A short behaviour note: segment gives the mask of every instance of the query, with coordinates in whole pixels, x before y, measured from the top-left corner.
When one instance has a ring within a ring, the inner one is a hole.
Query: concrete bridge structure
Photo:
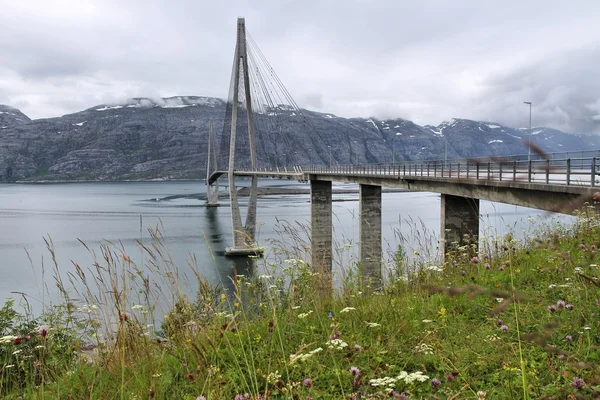
[[[332,182],[354,183],[359,185],[359,257],[364,278],[369,279],[373,288],[382,285],[381,260],[382,253],[381,200],[382,187],[403,188],[408,190],[441,193],[441,226],[442,258],[454,245],[478,244],[480,199],[551,211],[568,213],[588,202],[595,201],[599,151],[582,152],[580,156],[572,157],[568,154],[540,154],[489,159],[441,160],[370,165],[298,166],[283,168],[257,168],[254,128],[244,19],[240,18],[238,22],[237,42],[234,60],[231,107],[231,122],[225,124],[229,138],[228,166],[218,170],[215,156],[209,152],[207,179],[207,206],[218,205],[216,186],[220,177],[228,176],[234,245],[226,250],[228,255],[246,255],[261,252],[254,243],[256,220],[257,178],[287,178],[310,183],[311,217],[311,262],[313,270],[321,272],[325,282],[331,277],[332,265]],[[247,168],[236,168],[235,157],[238,122],[238,108],[246,105],[247,143],[250,148],[250,161]],[[242,225],[235,181],[240,176],[252,178],[246,223]],[[209,148],[216,149],[213,129],[210,125]]]
[[[387,187],[441,193],[441,226],[442,258],[453,246],[478,243],[479,223],[479,200],[485,200],[563,213],[569,213],[587,202],[592,203],[597,190],[596,185],[600,175],[597,171],[597,157],[560,158],[560,154],[553,154],[554,159],[537,157],[531,160],[500,160],[490,161],[485,159],[440,161],[375,165],[319,166],[299,166],[286,170],[266,169],[260,170],[233,171],[234,176],[294,179],[303,182],[310,182],[312,267],[321,271],[331,271],[332,263],[332,182],[339,182],[359,184],[359,256],[363,273],[375,284],[381,281],[381,257],[382,251],[381,220],[381,187]],[[208,182],[214,182],[224,171],[216,171]]]

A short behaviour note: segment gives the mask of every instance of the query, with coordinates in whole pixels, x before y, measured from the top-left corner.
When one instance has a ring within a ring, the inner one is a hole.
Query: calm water
[[[100,246],[109,242],[120,248],[141,266],[149,257],[141,253],[136,241],[151,243],[147,228],[161,225],[164,247],[179,271],[184,292],[190,293],[195,290],[195,281],[188,262],[194,255],[200,275],[208,281],[228,286],[234,263],[223,256],[225,247],[231,244],[231,214],[226,200],[217,208],[204,208],[204,202],[190,196],[205,193],[204,183],[199,181],[181,182],[145,182],[0,185],[0,216],[2,223],[0,234],[0,302],[9,297],[17,298],[13,291],[24,292],[41,302],[42,296],[54,298],[57,292],[52,274],[53,263],[43,238],[51,238],[61,275],[66,281],[75,261],[84,269],[91,268],[95,259],[79,240],[99,255]],[[439,234],[439,195],[428,193],[383,193],[383,218],[384,250],[386,254],[396,248],[399,234],[406,236],[409,246],[418,247],[431,239],[417,234],[426,230],[436,239]],[[284,239],[279,236],[281,221],[308,223],[310,215],[309,195],[262,196],[258,201],[259,243],[269,246],[272,239]],[[482,233],[502,234],[508,230],[521,234],[531,228],[530,217],[547,221],[547,212],[487,202],[481,202]],[[334,195],[334,199],[343,200],[334,202],[334,230],[337,242],[336,248],[355,243],[358,236],[358,207],[357,194]],[[356,246],[346,246],[337,253],[337,270],[348,265],[355,256]],[[264,181],[263,186],[297,187],[302,185],[286,181]],[[238,260],[235,266],[243,273],[247,273],[247,262]],[[267,259],[273,259],[272,252],[267,251]],[[339,188],[349,188],[353,185],[338,185]]]

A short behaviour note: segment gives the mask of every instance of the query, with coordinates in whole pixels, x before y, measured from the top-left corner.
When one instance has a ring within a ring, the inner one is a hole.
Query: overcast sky
[[[529,109],[522,101],[533,101],[533,126],[549,126],[567,131],[600,133],[600,0],[561,0],[451,0],[335,0],[238,0],[218,1],[190,0],[0,0],[0,103],[17,107],[33,118],[59,116],[101,104],[118,102],[127,98],[184,95],[227,97],[235,42],[236,18],[243,15],[250,33],[300,107],[347,116],[401,117],[423,124],[438,124],[453,117],[493,121],[516,127],[528,126]]]

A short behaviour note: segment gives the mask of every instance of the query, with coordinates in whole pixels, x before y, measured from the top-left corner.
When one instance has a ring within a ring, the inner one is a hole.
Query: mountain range
[[[218,140],[221,135],[226,113],[226,101],[216,98],[192,96],[179,96],[159,99],[135,98],[119,104],[104,104],[61,117],[32,120],[19,110],[0,104],[0,182],[29,181],[187,179],[204,177],[207,163],[208,121],[213,117]],[[453,119],[436,126],[421,126],[405,119],[343,118],[330,114],[273,105],[255,117],[258,166],[284,167],[293,165],[377,163],[508,155],[528,153],[526,144],[529,139],[546,152],[558,152],[600,149],[600,136],[568,133],[548,128],[510,128],[494,122]],[[236,146],[236,159],[249,159],[248,146]]]

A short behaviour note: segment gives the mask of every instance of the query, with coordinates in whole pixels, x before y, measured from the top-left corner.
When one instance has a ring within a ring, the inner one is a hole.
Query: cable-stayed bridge
[[[230,255],[256,254],[261,251],[255,245],[257,190],[259,177],[296,179],[311,184],[311,264],[313,269],[322,274],[324,286],[330,286],[332,259],[332,182],[346,182],[359,184],[360,211],[359,256],[364,274],[374,287],[381,285],[381,186],[441,193],[441,228],[443,256],[454,246],[478,243],[480,199],[566,213],[596,201],[596,185],[600,176],[600,151],[587,151],[576,157],[566,154],[545,154],[532,145],[533,154],[528,156],[459,160],[440,160],[360,165],[338,165],[324,135],[309,123],[256,44],[246,33],[244,18],[238,18],[237,38],[225,120],[218,145],[212,122],[209,131],[209,153],[207,167],[207,206],[218,205],[218,180],[227,175],[232,218],[233,244],[226,252]],[[250,178],[251,183],[245,221],[242,220],[235,179],[242,176]],[[301,146],[308,136],[310,152],[321,165],[313,165],[312,155],[308,160],[288,149]],[[303,130],[310,134],[301,136],[296,133]],[[322,160],[329,160],[328,166],[322,166]]]

